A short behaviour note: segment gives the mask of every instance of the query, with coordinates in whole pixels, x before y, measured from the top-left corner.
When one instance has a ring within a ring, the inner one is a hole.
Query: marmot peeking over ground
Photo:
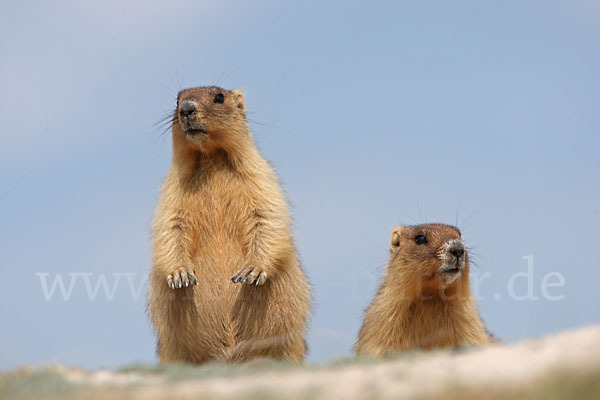
[[[397,228],[393,233],[391,241],[391,257],[384,280],[366,314],[355,349],[357,354],[378,357],[395,352],[413,349],[427,349],[447,347],[457,347],[463,344],[479,345],[495,341],[486,330],[477,310],[470,288],[468,255],[459,230],[452,226],[440,224],[427,224]]]
[[[246,119],[243,95],[237,91],[229,91],[216,87],[202,87],[180,91],[172,123],[173,159],[162,189],[153,225],[153,266],[150,281],[148,308],[158,339],[158,354],[161,362],[179,362],[200,363],[207,361],[240,362],[256,357],[273,357],[298,362],[303,361],[306,348],[304,340],[310,304],[309,285],[300,267],[292,237],[287,203],[273,170],[259,153],[255,145]]]

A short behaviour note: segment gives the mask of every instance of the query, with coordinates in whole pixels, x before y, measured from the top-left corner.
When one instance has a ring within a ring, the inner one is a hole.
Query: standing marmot
[[[243,95],[237,91],[229,91],[216,87],[202,87],[180,91],[172,126],[173,160],[163,186],[153,226],[153,267],[150,282],[148,309],[158,337],[158,354],[161,361],[176,361],[201,363],[208,360],[238,362],[261,356],[275,357],[299,362],[303,360],[306,348],[304,339],[310,303],[309,289],[306,277],[300,268],[290,229],[288,206],[272,169],[259,153],[255,145],[246,119]]]
[[[468,256],[459,231],[456,227],[440,224],[428,224],[398,228],[393,233],[391,243],[391,258],[384,281],[367,311],[356,346],[356,354],[379,357],[389,353],[417,348],[426,349],[445,347],[456,347],[462,344],[483,344],[493,341],[477,312],[476,305],[470,289]]]

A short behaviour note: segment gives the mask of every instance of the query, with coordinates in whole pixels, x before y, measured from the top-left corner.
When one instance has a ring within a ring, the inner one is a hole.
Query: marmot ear
[[[390,251],[394,251],[398,249],[400,245],[400,237],[402,229],[402,227],[399,227],[392,232],[392,234],[390,246]]]
[[[233,94],[237,104],[237,107],[243,110],[245,109],[244,98],[244,97],[243,93],[236,89],[232,91],[232,95]]]

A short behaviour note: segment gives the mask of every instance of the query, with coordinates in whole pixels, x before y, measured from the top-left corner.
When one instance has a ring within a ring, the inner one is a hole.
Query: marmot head
[[[174,139],[185,139],[186,144],[204,153],[208,153],[220,149],[227,151],[232,149],[239,144],[239,140],[250,135],[246,122],[244,98],[242,93],[236,90],[229,91],[218,87],[211,86],[188,89],[180,91],[177,98],[177,106],[173,120],[173,131]]]
[[[392,258],[390,265],[391,273],[400,273],[404,277],[404,281],[409,280],[408,284],[413,285],[417,291],[417,295],[434,291],[446,290],[464,279],[468,282],[468,257],[466,248],[461,238],[461,232],[457,227],[441,224],[425,224],[421,225],[399,227],[393,232],[390,245]]]

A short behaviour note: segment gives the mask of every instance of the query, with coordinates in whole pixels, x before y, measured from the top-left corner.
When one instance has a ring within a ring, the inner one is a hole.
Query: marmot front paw
[[[246,266],[240,270],[237,274],[232,277],[231,280],[234,284],[239,282],[248,284],[263,285],[268,277],[266,272],[252,266]]]
[[[191,272],[185,268],[179,268],[175,273],[169,274],[167,278],[167,282],[168,286],[172,289],[187,287],[191,285],[198,285],[198,280],[195,276],[195,271]]]

